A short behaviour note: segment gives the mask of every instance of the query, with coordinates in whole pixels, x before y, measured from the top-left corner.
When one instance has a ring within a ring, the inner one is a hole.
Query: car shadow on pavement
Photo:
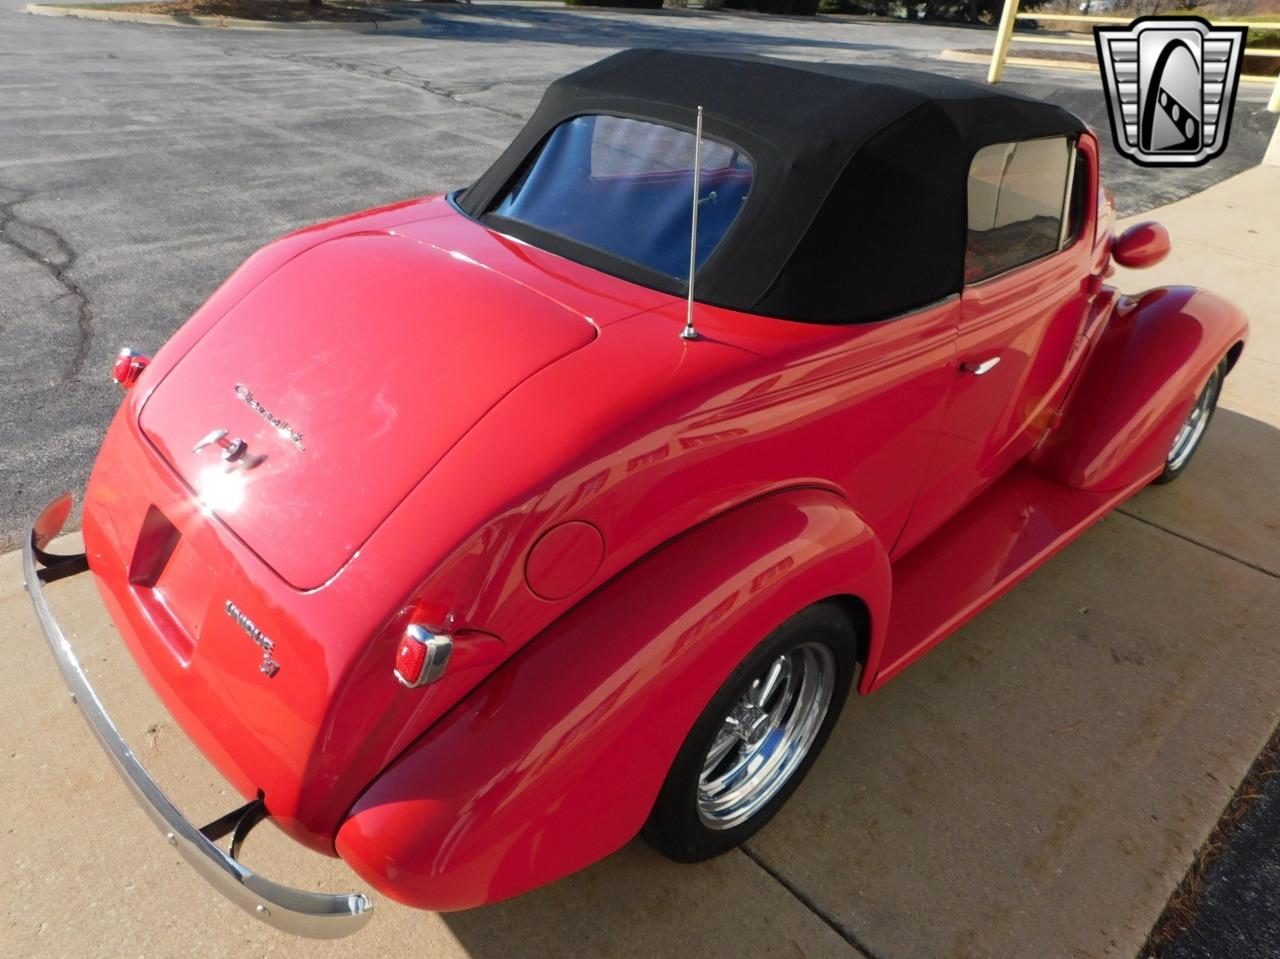
[[[1268,424],[1226,408],[1217,409],[1203,444],[1185,475],[1173,484],[1145,489],[1120,508],[1125,513],[1160,526],[1275,575],[1280,575],[1280,500],[1272,478],[1280,474],[1280,431]]]
[[[472,957],[595,955],[740,955],[745,942],[762,955],[784,950],[776,925],[808,956],[848,951],[832,929],[882,955],[1134,955],[1276,721],[1280,682],[1273,665],[1280,654],[1280,504],[1264,478],[1280,474],[1280,430],[1223,408],[1190,469],[1176,484],[1144,490],[882,691],[850,702],[821,760],[775,821],[750,843],[750,857],[736,851],[700,867],[671,865],[639,842],[573,877],[505,903],[442,918]]]

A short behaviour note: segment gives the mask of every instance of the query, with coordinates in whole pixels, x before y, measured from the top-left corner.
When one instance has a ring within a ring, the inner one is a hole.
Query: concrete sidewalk
[[[1169,282],[1204,286],[1237,301],[1254,320],[1250,345],[1228,382],[1209,436],[1189,472],[1174,485],[1144,491],[886,689],[846,710],[835,748],[753,849],[820,910],[879,957],[1133,956],[1280,715],[1280,503],[1273,480],[1280,470],[1280,336],[1275,299],[1280,290],[1280,169],[1263,166],[1143,217],[1167,224],[1175,247],[1166,263],[1146,271],[1123,271],[1114,282],[1130,293]]]
[[[0,674],[0,804],[8,816],[0,837],[0,861],[10,864],[0,919],[0,955],[185,956],[421,954],[441,957],[680,956],[1069,957],[1132,956],[1280,714],[1280,498],[1280,328],[1273,300],[1280,288],[1280,169],[1260,167],[1155,213],[1174,233],[1175,253],[1162,267],[1117,278],[1127,291],[1172,281],[1208,286],[1240,303],[1254,318],[1254,339],[1228,385],[1206,445],[1184,479],[1170,487],[1145,491],[883,691],[850,704],[821,761],[781,816],[743,852],[695,868],[667,863],[638,843],[575,877],[497,907],[445,916],[409,911],[379,896],[375,920],[355,943],[311,943],[287,938],[250,921],[206,889],[133,805],[73,708],[54,670],[22,593],[17,555],[0,556],[0,606],[10,667]],[[50,587],[53,602],[105,700],[140,756],[193,819],[211,818],[238,802],[186,741],[139,677],[104,618],[92,583],[83,578]],[[360,885],[340,862],[319,859],[266,827],[248,843],[248,864],[283,882],[335,891]]]

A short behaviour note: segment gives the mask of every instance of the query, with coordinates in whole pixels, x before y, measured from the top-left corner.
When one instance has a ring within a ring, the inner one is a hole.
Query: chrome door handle
[[[996,356],[982,361],[966,361],[961,363],[960,368],[961,372],[970,373],[974,375],[982,375],[988,372],[1000,363],[1000,357]]]

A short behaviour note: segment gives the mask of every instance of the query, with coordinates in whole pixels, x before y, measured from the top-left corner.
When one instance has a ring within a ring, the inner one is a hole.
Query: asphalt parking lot
[[[0,0],[0,290],[0,349],[10,362],[0,381],[0,546],[15,547],[29,519],[60,490],[80,488],[117,399],[105,373],[121,345],[153,352],[236,265],[264,242],[299,226],[381,203],[467,184],[485,168],[520,126],[551,79],[626,46],[672,46],[899,64],[980,79],[982,67],[936,60],[942,49],[982,46],[991,35],[970,29],[718,14],[570,12],[558,4],[480,4],[419,10],[427,24],[408,36],[229,31],[53,19],[22,14],[20,0]],[[1200,170],[1154,173],[1108,155],[1103,168],[1123,212],[1136,212],[1173,200],[1259,162],[1273,123],[1261,109],[1266,88],[1244,87],[1227,155]],[[1010,69],[1010,85],[1033,96],[1054,98],[1102,130],[1108,124],[1096,77],[1086,74]]]
[[[1208,186],[1259,162],[1273,121],[1259,109],[1266,91],[1244,88],[1228,155],[1202,170],[1175,175],[1142,170],[1108,155],[1103,169],[1123,211],[1135,213],[1191,195],[1161,215],[1175,232],[1175,257],[1148,276],[1123,277],[1129,289],[1172,280],[1210,284],[1254,312],[1255,335],[1193,472],[1170,488],[1144,492],[884,691],[850,705],[822,762],[788,808],[747,850],[699,867],[672,866],[637,843],[569,880],[493,908],[445,917],[408,911],[386,901],[359,941],[304,944],[256,926],[207,892],[130,802],[66,699],[20,591],[16,554],[0,557],[0,616],[16,667],[0,675],[0,800],[10,815],[0,837],[10,892],[0,910],[0,956],[374,955],[406,951],[443,956],[743,955],[889,957],[1132,956],[1280,714],[1280,506],[1268,481],[1280,468],[1280,335],[1262,291],[1280,289],[1280,204],[1280,170]],[[510,139],[550,79],[626,45],[686,46],[907,65],[978,78],[981,68],[935,60],[942,48],[985,45],[990,35],[957,28],[705,14],[570,13],[557,6],[484,4],[426,10],[427,24],[410,35],[244,33],[35,18],[0,0],[0,350],[0,545],[15,545],[31,516],[58,491],[81,487],[118,396],[105,374],[119,345],[154,350],[241,259],[273,236],[317,219],[469,182]],[[89,581],[60,584],[58,605],[122,729],[187,812],[212,819],[235,801],[147,691],[103,620]],[[336,891],[355,881],[344,865],[307,854],[266,828],[252,839],[248,862],[285,881]],[[1067,105],[1101,129],[1106,119],[1094,76],[1010,69],[1011,86]]]

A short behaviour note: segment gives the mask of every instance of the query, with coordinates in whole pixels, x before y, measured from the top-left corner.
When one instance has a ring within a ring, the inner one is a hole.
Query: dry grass
[[[1209,869],[1231,840],[1255,800],[1259,798],[1268,779],[1280,772],[1280,728],[1277,728],[1231,799],[1211,833],[1199,850],[1183,879],[1154,925],[1140,956],[1150,959],[1159,959],[1163,949],[1191,929],[1196,919],[1197,909]]]
[[[1079,48],[1071,50],[1034,48],[1028,45],[1015,44],[1010,47],[1010,56],[1027,57],[1048,60],[1068,61],[1095,64],[1097,60],[1096,52]],[[1280,75],[1280,57],[1267,57],[1246,55],[1243,60],[1241,73],[1256,76],[1273,76]],[[973,48],[961,52],[980,54],[989,57],[991,53],[991,48]]]
[[[142,2],[118,4],[87,4],[83,6],[120,11],[186,16],[216,17],[281,22],[327,21],[332,22],[365,22],[391,19],[379,7],[356,0],[343,0],[312,5],[308,0],[158,0],[158,2]]]

